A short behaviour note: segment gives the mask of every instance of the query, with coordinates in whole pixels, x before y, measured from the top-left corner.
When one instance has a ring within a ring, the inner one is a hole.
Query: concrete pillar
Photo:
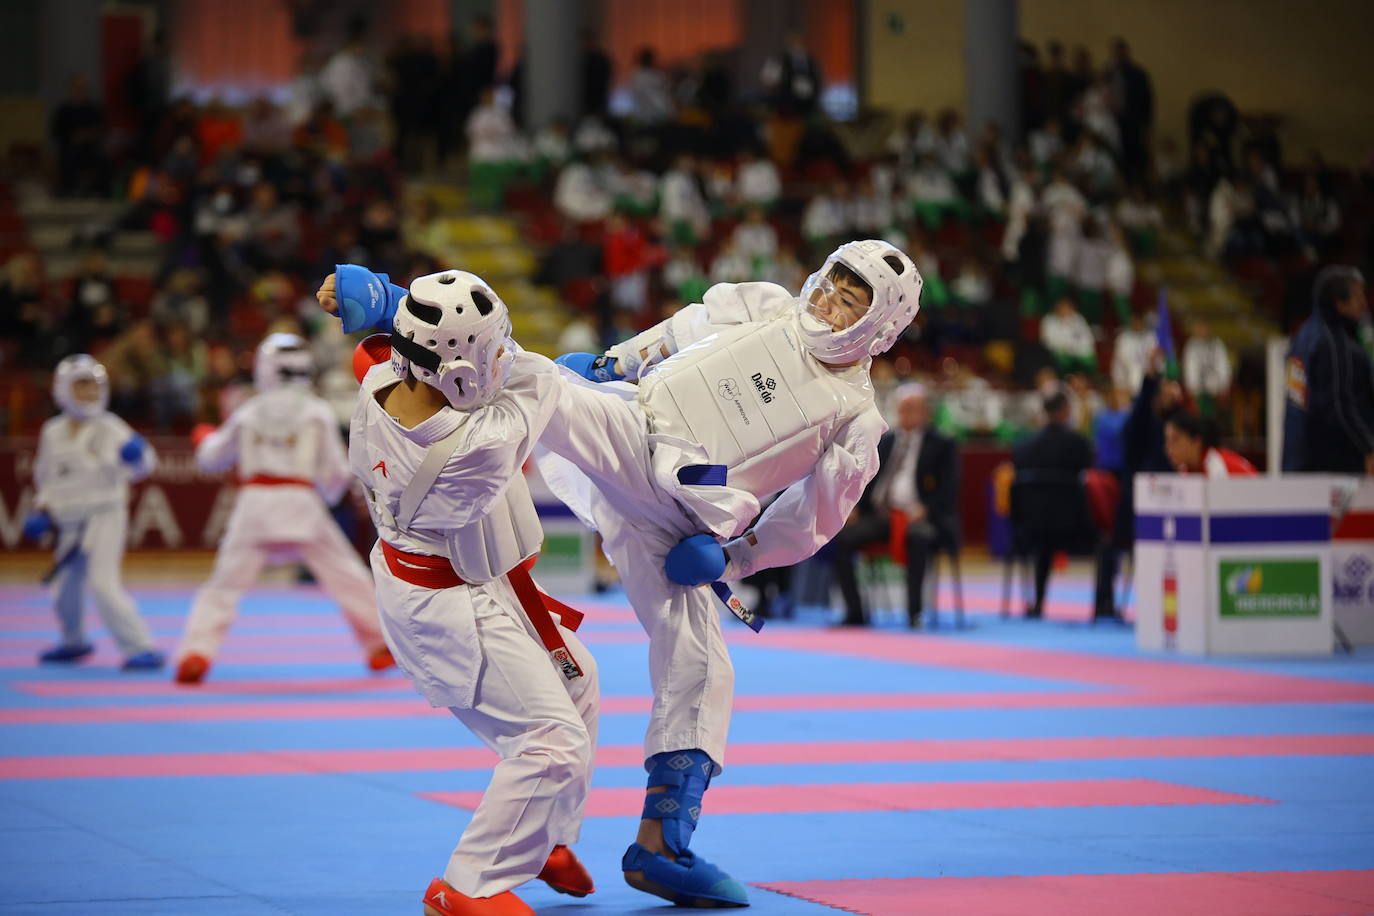
[[[965,0],[965,59],[967,94],[967,133],[972,141],[988,122],[996,122],[1001,128],[1003,136],[1009,140],[1018,136],[1020,120],[1019,104],[1020,98],[1018,56],[1019,29],[1017,0]]]
[[[581,90],[580,31],[585,20],[584,0],[524,0],[524,87],[525,127],[536,131],[560,115],[573,121],[578,113]]]

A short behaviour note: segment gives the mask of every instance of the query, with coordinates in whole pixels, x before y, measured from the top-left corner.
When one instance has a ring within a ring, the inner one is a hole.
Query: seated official
[[[1088,530],[1086,499],[1079,476],[1093,464],[1092,448],[1086,437],[1070,428],[1070,405],[1064,392],[1057,390],[1044,399],[1046,423],[1034,436],[1017,446],[1013,454],[1013,464],[1017,473],[1014,489],[1013,523],[1023,526],[1022,534],[1034,560],[1035,578],[1034,604],[1025,612],[1027,618],[1038,618],[1042,614],[1048,577],[1055,552],[1079,548]]]
[[[1218,434],[1215,422],[1179,407],[1167,416],[1165,423],[1165,452],[1178,473],[1202,473],[1211,478],[1223,478],[1235,476],[1255,476],[1259,472],[1246,458],[1229,449],[1218,446]]]
[[[856,580],[854,555],[870,545],[892,543],[894,523],[901,527],[895,534],[904,543],[909,626],[918,627],[923,608],[922,591],[926,567],[934,549],[957,552],[959,543],[958,497],[959,456],[956,442],[930,426],[931,407],[924,387],[909,383],[896,391],[897,428],[884,435],[878,445],[880,469],[861,497],[853,517],[834,539],[832,560],[845,605],[844,625],[864,625],[867,621]]]

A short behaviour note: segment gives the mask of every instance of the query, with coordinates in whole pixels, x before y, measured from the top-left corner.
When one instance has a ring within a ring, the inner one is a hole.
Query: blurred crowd
[[[788,35],[759,76],[762,93],[746,96],[724,51],[665,67],[651,47],[638,52],[632,72],[618,75],[592,32],[582,36],[579,116],[533,128],[523,123],[524,63],[501,75],[492,21],[480,16],[443,48],[420,36],[402,37],[386,55],[374,54],[358,21],[341,47],[308,63],[277,101],[261,97],[240,108],[170,96],[159,49],[135,71],[138,131],[123,137],[106,129],[102,105],[79,80],[52,118],[53,168],[18,161],[16,191],[120,199],[117,217],[82,229],[76,274],[54,283],[32,251],[12,255],[0,283],[7,363],[43,368],[69,352],[93,351],[111,366],[117,409],[164,430],[222,413],[226,391],[245,381],[251,347],[268,330],[286,327],[312,335],[327,366],[341,366],[348,347],[311,307],[310,291],[335,262],[361,262],[401,280],[438,268],[448,218],[431,199],[402,205],[405,175],[462,175],[470,211],[512,214],[541,258],[536,281],[557,288],[570,313],[561,349],[596,349],[699,299],[711,283],[769,279],[795,291],[837,243],[855,237],[882,237],[910,251],[925,277],[922,317],[873,375],[885,395],[907,380],[922,379],[935,393],[935,423],[957,439],[987,435],[1009,443],[1040,424],[1042,396],[1063,389],[1076,427],[1090,435],[1136,394],[1170,311],[1138,276],[1139,261],[1156,256],[1167,223],[1192,231],[1206,251],[1252,279],[1264,305],[1284,309],[1301,273],[1366,241],[1352,231],[1350,198],[1360,185],[1313,160],[1305,170],[1284,168],[1273,123],[1244,119],[1222,94],[1203,95],[1193,110],[1186,162],[1171,137],[1156,134],[1151,78],[1120,39],[1097,64],[1088,48],[1022,44],[1020,64],[1024,130],[1009,138],[992,125],[971,136],[956,110],[831,121],[822,111],[824,77],[801,35]],[[1205,320],[1173,314],[1182,380],[1198,406],[1244,437],[1261,433],[1263,365],[1257,354],[1231,353]],[[149,230],[159,242],[153,282],[131,282],[112,269],[112,244],[124,230]]]

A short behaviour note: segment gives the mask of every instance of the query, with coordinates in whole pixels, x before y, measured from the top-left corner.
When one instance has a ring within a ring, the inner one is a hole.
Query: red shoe
[[[559,845],[554,847],[544,867],[537,877],[545,882],[555,891],[577,897],[584,897],[594,892],[595,888],[591,877],[572,851],[566,845]]]
[[[179,663],[174,679],[176,683],[191,685],[200,684],[204,679],[211,665],[210,659],[197,653],[189,653]]]
[[[434,878],[429,886],[423,899],[425,916],[537,916],[534,910],[512,892],[506,891],[491,897],[474,898],[461,894],[440,878]]]
[[[396,663],[388,648],[384,645],[370,652],[367,658],[367,664],[370,670],[377,672],[383,671],[396,666]]]

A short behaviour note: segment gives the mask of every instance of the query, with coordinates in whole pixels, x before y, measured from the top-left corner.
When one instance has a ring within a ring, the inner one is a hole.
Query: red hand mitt
[[[355,349],[353,357],[353,368],[356,379],[360,384],[366,374],[373,366],[391,360],[391,348],[389,342],[389,334],[379,333],[370,336],[361,341]]]

